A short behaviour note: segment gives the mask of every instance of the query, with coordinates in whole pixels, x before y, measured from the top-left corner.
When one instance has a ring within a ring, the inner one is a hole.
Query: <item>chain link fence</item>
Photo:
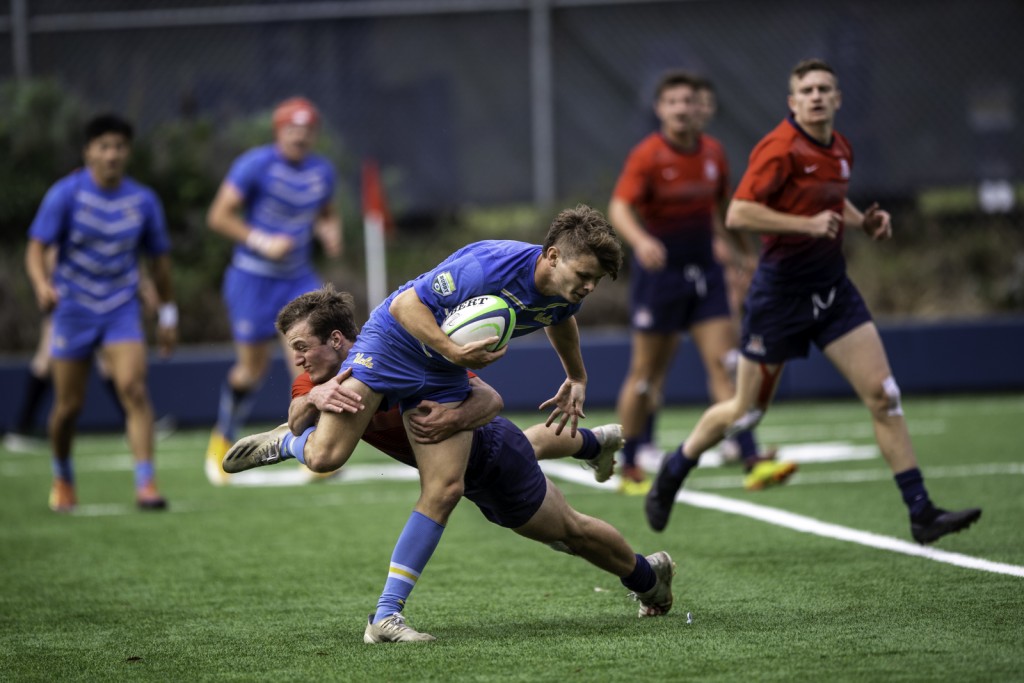
[[[540,156],[551,154],[554,183],[548,196],[604,203],[627,150],[651,127],[651,89],[660,72],[673,67],[689,68],[711,77],[718,86],[722,110],[711,131],[722,140],[737,173],[754,143],[784,115],[788,70],[801,58],[820,55],[837,67],[845,100],[838,126],[854,141],[857,158],[853,193],[904,197],[931,186],[1021,179],[1024,142],[1018,110],[1024,78],[1024,5],[1014,0],[869,0],[834,2],[733,0],[668,2],[403,0],[298,3],[183,0],[118,1],[16,0],[10,7],[25,4],[26,74],[54,77],[93,106],[124,111],[146,128],[180,117],[208,117],[222,124],[298,92],[313,97],[356,157],[372,156],[398,171],[400,201],[405,210],[434,212],[466,204],[533,201]],[[14,13],[10,8],[0,38],[0,77],[14,78]],[[552,150],[538,149],[534,136],[545,112],[550,112]],[[549,92],[537,91],[537,78],[550,73]]]

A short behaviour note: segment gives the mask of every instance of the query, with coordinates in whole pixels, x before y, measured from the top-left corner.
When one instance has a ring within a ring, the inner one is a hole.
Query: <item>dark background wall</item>
[[[997,391],[1024,392],[1024,364],[1019,361],[1020,344],[1024,337],[1024,317],[979,322],[881,325],[881,330],[897,380],[905,395]],[[151,358],[149,387],[157,415],[173,414],[182,426],[210,427],[215,419],[219,388],[232,358],[227,351],[184,350],[169,362]],[[514,340],[505,358],[479,374],[502,394],[507,410],[531,411],[556,391],[564,375],[554,352],[543,338],[535,336]],[[583,354],[590,373],[586,404],[592,408],[612,408],[629,358],[628,337],[622,332],[587,331],[583,337]],[[807,360],[790,362],[783,375],[778,394],[779,400],[852,397],[853,393],[828,362],[815,350]],[[665,387],[667,404],[706,403],[704,372],[693,345],[683,344]],[[259,394],[251,422],[284,423],[290,396],[290,375],[279,359]],[[23,360],[0,360],[0,425],[11,424],[27,373]],[[80,426],[84,430],[118,428],[121,421],[107,392],[100,386],[94,372]]]

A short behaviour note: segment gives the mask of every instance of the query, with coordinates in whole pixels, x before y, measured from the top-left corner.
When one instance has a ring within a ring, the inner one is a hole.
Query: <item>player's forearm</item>
[[[156,290],[158,298],[161,304],[169,304],[174,302],[174,297],[171,262],[169,254],[163,254],[153,259],[151,267],[153,284]]]
[[[239,214],[221,207],[214,205],[207,214],[207,223],[210,229],[236,242],[244,244],[252,231]]]
[[[808,217],[777,211],[757,202],[735,199],[730,203],[726,216],[726,228],[730,230],[737,230],[760,233],[782,233],[803,234],[807,232]]]
[[[314,425],[319,415],[319,411],[307,394],[293,399],[289,406],[288,423],[289,428],[294,435],[298,436],[307,428]]]
[[[398,295],[392,300],[389,311],[398,323],[410,334],[425,345],[446,356],[451,357],[456,356],[459,348],[439,327],[432,312],[422,302],[413,288],[409,288]]]
[[[46,248],[44,244],[32,238],[28,243],[25,255],[25,266],[28,277],[33,288],[37,293],[49,286],[49,279],[48,270],[46,264]]]
[[[244,199],[239,190],[226,181],[221,186],[207,213],[207,223],[210,229],[236,242],[245,243],[253,231],[243,218]]]
[[[715,234],[720,235],[733,254],[732,258],[737,258],[741,259],[754,257],[757,251],[751,242],[752,238],[747,233],[740,231],[726,229],[725,224],[724,216],[716,212],[714,219],[714,224]]]
[[[860,211],[847,199],[844,204],[843,213],[843,222],[846,227],[854,229],[861,229],[864,225],[864,214]]]
[[[331,202],[329,202],[323,206],[314,226],[314,233],[327,254],[334,259],[342,254],[344,247],[344,236],[341,218]]]
[[[494,389],[479,379],[471,379],[470,383],[472,391],[469,396],[457,407],[452,409],[455,416],[458,430],[462,431],[471,430],[489,423],[495,417],[503,410],[503,399]]]
[[[629,244],[631,248],[636,249],[638,244],[643,240],[649,237],[649,233],[643,227],[630,204],[621,199],[613,198],[609,204],[608,219],[618,235]]]
[[[545,328],[549,340],[560,359],[568,379],[579,382],[586,383],[587,375],[581,352],[578,328],[574,317],[571,317],[557,325]]]

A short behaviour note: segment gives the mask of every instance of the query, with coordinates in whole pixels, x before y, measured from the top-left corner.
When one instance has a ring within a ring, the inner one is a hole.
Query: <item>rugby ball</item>
[[[515,328],[516,320],[515,310],[501,297],[494,295],[483,295],[468,299],[451,309],[440,327],[456,344],[463,345],[493,337],[498,337],[500,341],[485,348],[490,351],[496,351],[507,345]]]

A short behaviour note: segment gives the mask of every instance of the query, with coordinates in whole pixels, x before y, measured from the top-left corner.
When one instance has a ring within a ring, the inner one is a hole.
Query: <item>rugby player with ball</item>
[[[497,335],[459,346],[441,327],[454,308],[471,298],[496,294],[516,310],[511,338],[544,329],[567,374],[556,393],[539,407],[551,410],[547,425],[557,422],[556,434],[568,425],[575,436],[585,401],[587,377],[581,354],[575,311],[605,276],[617,277],[623,255],[623,247],[603,215],[589,206],[581,205],[558,213],[541,245],[505,240],[475,242],[454,253],[435,268],[405,284],[374,309],[343,363],[340,372],[349,374],[338,384],[341,412],[324,412],[318,424],[295,436],[290,431],[279,438],[281,457],[295,457],[315,472],[332,471],[344,465],[382,402],[401,408],[407,433],[414,408],[426,399],[444,406],[457,406],[471,393],[466,369],[481,369],[503,357],[508,347],[487,350],[502,339]],[[416,640],[417,632],[403,623],[400,612],[437,545],[452,511],[464,492],[464,479],[473,441],[472,431],[458,431],[440,442],[424,443],[411,439],[421,481],[421,494],[393,552],[388,579],[368,626],[375,639],[397,641]]]
[[[616,576],[640,603],[639,617],[661,616],[671,610],[674,563],[668,553],[658,552],[645,557],[635,552],[615,528],[599,519],[576,512],[538,466],[537,459],[572,457],[591,463],[608,462],[607,478],[612,457],[622,444],[620,425],[602,425],[591,430],[580,427],[576,435],[540,424],[523,431],[498,414],[503,405],[499,394],[470,372],[470,397],[453,407],[426,400],[409,412],[414,434],[407,434],[399,408],[381,406],[360,438],[400,462],[417,467],[411,441],[429,443],[441,441],[457,431],[472,430],[473,442],[465,479],[464,494],[492,523],[579,557]],[[290,347],[292,364],[304,371],[294,380],[288,423],[271,432],[242,439],[229,452],[223,467],[231,473],[281,461],[280,435],[288,431],[300,433],[327,414],[340,409],[339,369],[357,335],[351,296],[327,286],[294,299],[278,314],[277,325]],[[428,641],[434,636],[409,629],[401,612],[381,621],[365,624],[364,639],[366,643]],[[462,310],[463,324],[445,322],[465,330],[476,327],[467,318],[466,308],[477,311],[468,318],[483,319],[490,314],[480,308],[494,302],[477,301]]]

